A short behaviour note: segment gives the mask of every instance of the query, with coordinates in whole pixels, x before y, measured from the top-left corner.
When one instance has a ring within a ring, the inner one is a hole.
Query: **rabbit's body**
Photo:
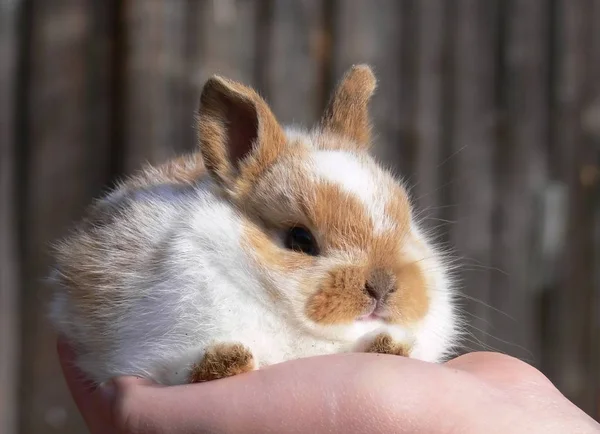
[[[166,186],[161,189],[140,189],[120,198],[111,198],[98,206],[113,207],[122,213],[107,224],[82,232],[80,236],[98,243],[95,257],[85,256],[85,263],[103,274],[99,278],[106,281],[98,286],[98,302],[88,306],[67,293],[60,294],[54,301],[51,317],[67,338],[80,345],[80,364],[96,381],[104,381],[117,374],[143,375],[168,384],[186,383],[191,365],[200,359],[204,348],[211,343],[237,341],[250,347],[261,366],[305,356],[338,352],[352,342],[320,339],[309,333],[300,333],[293,321],[282,317],[280,308],[267,297],[259,279],[252,272],[256,265],[252,253],[240,248],[244,223],[228,203],[212,192],[214,185],[208,178],[196,186]],[[123,302],[100,304],[102,297],[124,298]],[[83,239],[76,235],[71,242],[84,243]]]
[[[253,94],[248,94],[259,109],[258,126],[274,130],[256,133],[260,144],[269,140],[288,143],[267,166],[242,165],[235,186],[213,153],[204,153],[207,172],[196,157],[146,172],[123,185],[91,208],[87,219],[58,248],[55,281],[58,290],[52,306],[52,318],[57,327],[76,347],[80,367],[97,383],[118,375],[140,375],[167,384],[181,384],[207,375],[198,366],[208,349],[223,343],[240,344],[252,359],[242,371],[301,357],[370,348],[373,338],[385,334],[397,342],[381,350],[436,362],[452,347],[458,330],[447,271],[438,252],[428,242],[412,217],[406,194],[390,174],[365,153],[352,149],[348,137],[320,131],[305,134],[295,130],[278,130]],[[288,250],[289,227],[297,227],[311,227],[320,251]],[[213,130],[206,130],[204,136],[210,138]],[[212,373],[215,377],[231,375]]]

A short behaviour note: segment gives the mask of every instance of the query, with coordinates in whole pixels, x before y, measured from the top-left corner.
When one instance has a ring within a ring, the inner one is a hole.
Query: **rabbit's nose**
[[[377,301],[384,301],[389,294],[395,292],[396,288],[396,283],[395,276],[389,271],[382,269],[374,269],[371,273],[365,285],[365,290],[371,297]]]

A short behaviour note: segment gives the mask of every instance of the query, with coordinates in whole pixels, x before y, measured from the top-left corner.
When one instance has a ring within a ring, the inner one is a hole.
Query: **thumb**
[[[63,337],[59,337],[57,344],[57,350],[60,363],[66,383],[74,401],[86,424],[92,433],[116,432],[115,413],[117,394],[122,391],[141,386],[149,386],[154,385],[153,381],[136,377],[121,377],[113,379],[99,385],[88,379],[85,375],[76,365],[76,355],[73,349]]]

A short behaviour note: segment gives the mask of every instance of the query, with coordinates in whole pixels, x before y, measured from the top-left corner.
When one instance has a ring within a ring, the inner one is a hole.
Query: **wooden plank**
[[[109,15],[108,2],[97,3],[68,0],[59,2],[35,1],[31,3],[30,18],[31,43],[26,61],[29,79],[26,99],[26,141],[20,145],[26,158],[23,176],[20,180],[24,196],[24,211],[20,217],[24,230],[23,239],[24,267],[23,312],[24,340],[21,383],[22,395],[20,420],[22,433],[72,433],[85,431],[82,420],[66,389],[56,356],[55,336],[45,317],[49,291],[41,284],[49,271],[48,245],[64,233],[106,182],[109,154],[108,126],[104,123],[108,116],[110,90],[106,72],[108,68]]]
[[[581,408],[600,421],[600,347],[600,79],[600,29],[597,24],[600,20],[600,0],[590,0],[587,5],[586,15],[588,48],[585,60],[585,88],[584,92],[581,123],[583,144],[579,149],[578,164],[578,184],[581,201],[579,218],[576,224],[580,229],[579,247],[581,251],[580,273],[583,281],[581,306],[586,308],[581,332],[585,337],[585,350],[584,354],[586,369],[582,376],[588,380],[581,398]]]
[[[184,67],[182,60],[183,9],[186,4],[181,0],[176,0],[167,5],[161,1],[126,1],[123,6],[124,38],[126,42],[123,70],[123,122],[122,126],[123,136],[122,161],[124,166],[119,169],[127,174],[139,168],[146,162],[155,163],[166,159],[170,154],[168,149],[175,146],[172,128],[173,124],[170,110],[173,106],[170,85],[172,80],[181,79]]]
[[[321,0],[282,0],[274,2],[269,21],[268,44],[264,95],[274,111],[280,122],[308,127],[318,120],[323,99],[321,74],[328,43],[328,36],[324,28],[323,9]]]
[[[17,240],[16,172],[17,162],[15,153],[16,145],[16,126],[17,119],[16,108],[18,28],[17,23],[22,2],[15,1],[0,3],[0,95],[0,166],[0,349],[0,424],[0,432],[8,434],[17,434],[18,400],[17,387],[18,383],[19,335],[19,271]]]
[[[600,193],[600,182],[597,177],[596,183],[595,210],[593,216],[595,223],[593,243],[595,247],[594,256],[594,267],[595,273],[593,277],[593,284],[595,288],[595,293],[592,305],[592,320],[590,338],[590,347],[592,348],[591,361],[591,366],[596,367],[600,365],[600,345],[597,344],[600,342],[600,222]],[[600,372],[596,369],[592,369],[592,397],[595,408],[590,413],[596,420],[600,422]]]
[[[216,73],[250,84],[254,81],[255,2],[223,0],[218,2],[211,0],[135,1],[129,0],[124,8],[125,38],[127,42],[124,68],[123,151],[121,172],[128,173],[139,168],[145,162],[158,163],[181,152],[193,149],[196,143],[194,127],[194,117],[203,83],[211,75]]]
[[[257,79],[255,75],[257,46],[256,37],[258,30],[256,25],[258,18],[258,3],[245,0],[214,0],[210,2],[204,2],[204,10],[197,16],[198,24],[202,24],[202,32],[199,40],[202,56],[196,60],[204,63],[199,70],[198,77],[202,83],[212,74],[220,74],[249,85],[256,85]],[[189,0],[193,4],[194,0]]]
[[[595,246],[593,255],[594,261],[593,267],[595,271],[592,285],[595,289],[592,300],[591,322],[590,326],[591,330],[589,342],[592,351],[590,359],[591,373],[592,395],[592,414],[600,423],[600,370],[592,368],[600,365],[600,239],[600,80],[594,80],[594,77],[600,77],[600,25],[593,26],[590,73],[588,77],[591,81],[591,100],[585,112],[589,116],[584,123],[587,133],[590,137],[591,147],[596,151],[596,163],[589,166],[596,168],[587,173],[593,173],[592,200],[594,209],[592,216],[594,227],[593,246]],[[592,0],[592,11],[591,16],[592,23],[600,23],[600,0]]]
[[[469,347],[480,348],[479,342],[493,347],[495,342],[490,342],[489,310],[491,283],[492,219],[494,203],[493,158],[495,147],[495,103],[494,98],[496,26],[494,20],[495,1],[483,2],[476,0],[460,0],[452,4],[456,8],[453,12],[455,37],[453,59],[453,89],[451,139],[451,166],[450,181],[451,203],[455,206],[451,210],[453,224],[450,228],[450,242],[462,261],[461,284],[466,298],[466,310],[470,313],[472,336]]]
[[[588,80],[595,81],[598,77],[588,77],[587,70],[591,45],[592,15],[588,0],[562,0],[557,2],[557,76],[554,84],[556,117],[552,122],[554,126],[551,159],[553,175],[569,187],[568,236],[561,263],[561,272],[557,282],[554,303],[556,315],[552,334],[555,340],[554,365],[550,371],[550,375],[562,392],[577,405],[591,413],[591,407],[588,392],[590,388],[590,369],[597,369],[589,366],[589,344],[588,340],[590,323],[592,283],[591,246],[589,242],[592,236],[590,219],[592,215],[587,208],[587,191],[582,186],[580,176],[581,167],[589,157],[590,147],[582,132],[582,115],[589,92]]]
[[[191,42],[188,60],[188,81],[194,84],[195,88],[193,93],[195,114],[201,89],[207,79],[214,74],[218,74],[251,86],[257,86],[259,82],[256,63],[264,59],[257,57],[259,53],[257,38],[258,31],[257,26],[260,2],[256,2],[244,0],[209,1],[205,0],[200,1],[188,0],[188,13],[189,21],[187,26],[188,38]]]
[[[412,72],[415,65],[410,45],[413,39],[407,36],[413,29],[410,18],[414,15],[415,1],[400,2],[392,0],[362,1],[336,2],[337,8],[333,11],[332,72],[333,76],[332,83],[337,81],[349,66],[356,63],[368,63],[372,65],[378,78],[379,85],[371,105],[371,112],[374,118],[375,144],[375,153],[380,159],[398,170],[401,175],[409,177],[412,170],[411,158],[414,150],[414,130],[412,118],[414,103],[414,78]]]
[[[437,233],[442,232],[441,224],[447,204],[442,197],[443,186],[445,182],[442,175],[442,166],[452,161],[444,162],[442,156],[445,143],[444,138],[443,112],[445,101],[444,87],[447,79],[443,66],[448,46],[446,41],[447,31],[447,2],[443,0],[423,0],[418,3],[417,15],[418,19],[417,96],[415,121],[416,129],[416,143],[414,196],[427,226],[431,228],[435,227]]]
[[[502,105],[504,113],[496,157],[498,170],[493,257],[492,268],[504,271],[505,275],[494,273],[491,296],[492,306],[505,314],[492,313],[493,334],[497,341],[493,345],[500,350],[540,366],[541,358],[539,319],[536,313],[539,288],[532,287],[535,283],[532,278],[533,233],[538,226],[535,217],[534,200],[544,187],[546,179],[545,154],[549,113],[546,100],[548,63],[547,34],[548,11],[546,2],[542,0],[511,0],[503,3],[506,29],[503,44],[503,62]]]

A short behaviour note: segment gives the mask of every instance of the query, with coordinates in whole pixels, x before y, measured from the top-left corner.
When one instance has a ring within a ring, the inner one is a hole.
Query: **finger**
[[[66,381],[80,399],[87,400],[93,397],[99,397],[102,399],[111,399],[113,394],[113,382],[116,381],[125,387],[137,385],[157,385],[152,380],[145,378],[134,376],[123,376],[99,386],[90,380],[86,378],[85,374],[76,366],[76,362],[75,354],[72,348],[64,338],[59,338],[57,344],[57,349],[61,365]]]
[[[480,379],[496,385],[508,386],[513,385],[521,386],[526,384],[536,386],[555,388],[549,379],[536,368],[514,357],[499,353],[489,352],[475,352],[465,354],[449,361],[445,365],[452,368],[467,372]]]
[[[57,342],[57,350],[60,362],[65,378],[70,386],[73,385],[78,397],[83,397],[92,393],[95,388],[94,384],[86,379],[82,372],[76,367],[76,357],[73,350],[65,339],[60,336]]]
[[[445,387],[438,372],[447,373],[441,366],[393,356],[358,354],[338,354],[291,361],[234,377],[200,384],[163,388],[144,386],[120,390],[115,409],[119,425],[133,431],[156,432],[167,429],[172,432],[217,432],[240,433],[265,432],[397,432],[400,426],[406,432],[426,429],[432,418],[431,400],[446,400],[449,405],[441,404],[435,408],[444,409],[444,417],[451,420],[446,409],[460,398],[450,390],[441,398],[438,386]]]
[[[65,380],[73,398],[86,424],[92,433],[111,432],[110,420],[111,416],[111,398],[110,389],[101,388],[99,389],[90,381],[86,379],[84,375],[75,365],[75,355],[72,349],[64,339],[59,338],[57,347],[59,359]]]
[[[74,401],[91,432],[96,433],[114,432],[113,413],[114,402],[118,388],[131,387],[142,385],[149,385],[153,382],[135,377],[124,377],[113,380],[99,386],[88,379],[75,363],[76,358],[73,350],[63,337],[59,337],[57,344],[57,350],[64,377]]]

